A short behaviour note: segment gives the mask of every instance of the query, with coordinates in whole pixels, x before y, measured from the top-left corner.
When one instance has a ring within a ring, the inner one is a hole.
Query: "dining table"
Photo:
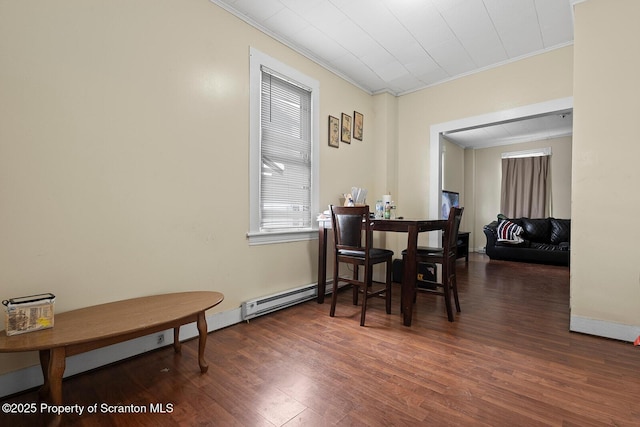
[[[404,326],[411,326],[414,301],[414,297],[417,275],[417,250],[419,233],[444,230],[448,221],[440,219],[407,219],[403,218],[393,219],[386,219],[370,218],[373,231],[407,233],[407,252],[403,269],[403,280],[401,285],[402,301],[401,312]],[[327,266],[328,232],[331,228],[331,217],[318,219],[319,229],[318,276],[317,291],[317,303],[324,303],[326,288]]]

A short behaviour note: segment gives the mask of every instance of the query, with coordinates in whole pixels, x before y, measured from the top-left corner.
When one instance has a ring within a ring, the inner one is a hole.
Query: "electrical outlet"
[[[158,345],[162,345],[164,342],[164,334],[159,334],[157,337],[157,343]]]

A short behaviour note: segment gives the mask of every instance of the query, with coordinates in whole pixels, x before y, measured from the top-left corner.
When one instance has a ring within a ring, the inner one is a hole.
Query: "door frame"
[[[429,151],[430,155],[429,166],[429,218],[440,218],[440,211],[442,183],[442,157],[443,145],[441,139],[444,133],[465,129],[482,127],[544,115],[569,109],[573,109],[573,97],[567,97],[548,101],[480,115],[458,119],[433,125],[430,126],[430,134]],[[438,246],[439,237],[434,235],[436,233],[429,233],[429,245]]]

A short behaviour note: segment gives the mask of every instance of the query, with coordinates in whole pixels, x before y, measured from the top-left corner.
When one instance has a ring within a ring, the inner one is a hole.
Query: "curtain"
[[[531,218],[544,218],[549,216],[550,212],[550,155],[540,156],[502,159],[502,177],[501,212],[506,216],[510,218],[526,217]]]

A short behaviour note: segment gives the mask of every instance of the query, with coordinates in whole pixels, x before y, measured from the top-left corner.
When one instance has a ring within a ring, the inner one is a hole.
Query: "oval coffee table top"
[[[53,328],[11,336],[7,336],[4,331],[0,331],[0,352],[14,352],[40,350],[66,346],[131,334],[160,325],[188,317],[218,305],[224,298],[223,293],[211,291],[195,291],[148,296],[112,302],[69,311],[54,315],[54,324]]]

